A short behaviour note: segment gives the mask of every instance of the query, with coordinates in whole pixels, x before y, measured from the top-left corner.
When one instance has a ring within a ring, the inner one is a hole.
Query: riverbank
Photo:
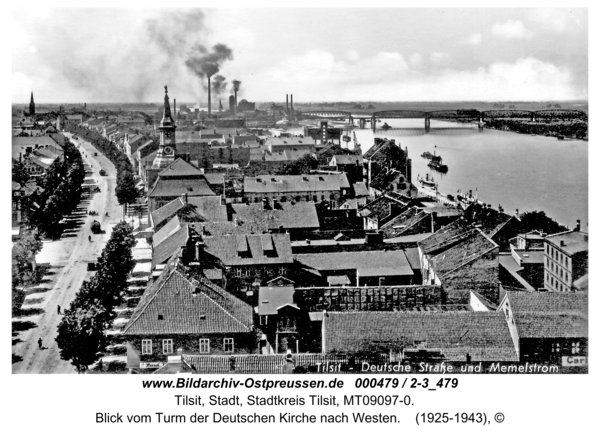
[[[580,120],[568,120],[549,122],[539,122],[526,120],[510,119],[492,119],[486,121],[485,128],[513,132],[521,134],[537,135],[571,139],[588,140],[588,122]]]

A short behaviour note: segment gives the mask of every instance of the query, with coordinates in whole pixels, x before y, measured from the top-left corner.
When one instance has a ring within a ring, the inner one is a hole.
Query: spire
[[[29,105],[29,109],[30,115],[35,115],[35,105],[33,96],[33,92],[31,92],[31,96]]]
[[[163,117],[161,121],[161,126],[168,125],[173,125],[174,121],[171,115],[171,113],[168,94],[168,89],[166,84],[164,87],[165,88],[164,107]]]

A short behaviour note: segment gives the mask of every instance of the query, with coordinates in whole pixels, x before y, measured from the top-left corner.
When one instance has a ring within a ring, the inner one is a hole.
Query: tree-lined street
[[[94,149],[89,143],[82,140],[73,140],[70,133],[63,134],[78,146],[87,169],[92,169],[86,176],[86,183],[94,182],[100,187],[100,192],[84,195],[76,211],[65,219],[65,229],[59,240],[44,240],[43,247],[36,259],[37,264],[46,270],[41,282],[33,287],[26,288],[26,297],[21,316],[13,319],[13,373],[75,373],[73,366],[67,361],[61,360],[55,340],[58,325],[63,317],[58,312],[59,305],[63,311],[68,308],[84,280],[88,277],[87,264],[96,261],[110,236],[112,227],[121,220],[121,208],[118,204],[115,194],[116,178],[116,169],[108,159]],[[98,220],[105,232],[96,236],[90,232],[90,225],[93,220]],[[108,176],[102,176],[98,173],[103,168]],[[97,212],[97,216],[91,216],[87,213],[92,210]],[[42,350],[37,346],[41,338]],[[87,239],[91,235],[91,242]]]

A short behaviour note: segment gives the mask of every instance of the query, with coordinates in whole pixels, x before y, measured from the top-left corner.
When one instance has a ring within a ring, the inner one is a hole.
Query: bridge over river
[[[588,117],[586,112],[575,110],[555,109],[531,111],[523,110],[492,110],[480,111],[473,109],[467,109],[424,111],[406,109],[400,110],[377,111],[371,114],[357,115],[345,111],[333,110],[301,111],[297,114],[304,118],[341,120],[347,122],[349,126],[357,126],[364,129],[368,123],[374,132],[377,128],[377,123],[384,119],[424,119],[424,129],[429,131],[431,120],[439,120],[469,124],[476,124],[482,129],[487,120],[502,118],[519,119],[528,120],[533,122],[542,121],[572,120],[579,119],[587,122]],[[394,129],[391,127],[383,129]]]

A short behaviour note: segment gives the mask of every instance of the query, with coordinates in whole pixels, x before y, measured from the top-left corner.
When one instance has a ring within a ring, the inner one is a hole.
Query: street
[[[87,142],[72,139],[72,134],[64,133],[79,149],[82,154],[84,164],[91,167],[92,173],[86,176],[86,183],[96,181],[101,191],[92,195],[84,195],[81,203],[76,212],[65,220],[76,225],[73,229],[64,231],[59,240],[44,240],[43,250],[36,257],[38,266],[49,268],[41,283],[25,290],[27,295],[23,307],[24,312],[31,311],[32,315],[13,318],[13,373],[77,373],[71,363],[61,359],[55,340],[58,325],[62,316],[58,314],[58,305],[63,311],[68,308],[84,280],[88,278],[87,263],[95,261],[102,251],[111,234],[112,229],[120,220],[122,212],[115,195],[116,177],[116,169],[111,162]],[[99,221],[105,233],[92,236],[90,229],[90,224],[94,219]],[[100,169],[107,171],[107,176],[99,176]],[[90,210],[98,212],[96,216],[87,215]],[[39,338],[42,343],[42,349],[37,348]],[[90,234],[92,241],[87,240]]]

